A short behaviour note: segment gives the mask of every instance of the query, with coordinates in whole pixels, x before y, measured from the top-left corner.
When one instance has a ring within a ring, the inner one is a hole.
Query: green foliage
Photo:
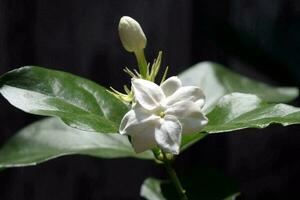
[[[300,108],[284,104],[267,103],[258,98],[256,95],[239,93],[232,93],[221,98],[215,106],[213,110],[207,114],[209,121],[208,125],[203,128],[202,133],[197,133],[193,135],[192,139],[188,140],[183,140],[182,145],[182,150],[193,144],[197,141],[203,138],[205,135],[215,133],[220,133],[237,130],[248,128],[264,128],[274,123],[283,125],[285,126],[300,123]]]
[[[194,85],[202,88],[206,97],[206,104],[204,108],[207,113],[214,108],[214,106],[222,96],[235,92],[253,94],[257,96],[264,101],[271,103],[277,103],[288,102],[294,99],[298,96],[298,89],[293,87],[273,87],[263,83],[253,80],[231,71],[223,66],[212,62],[202,62],[195,65],[178,75],[178,76],[182,81],[184,85]]]
[[[295,99],[298,95],[298,89],[291,87],[273,87],[250,79],[233,72],[216,63],[206,62],[202,62],[179,74],[179,77],[185,85],[196,85],[203,89],[206,96],[206,103],[204,110],[209,120],[208,125],[203,129],[201,133],[196,133],[190,136],[183,136],[182,145],[181,149],[183,150],[187,148],[210,133],[219,133],[237,130],[247,128],[264,128],[272,123],[276,123],[286,125],[296,124],[300,123],[300,117],[299,108],[279,103],[280,102],[287,102]]]
[[[225,198],[224,200],[236,200],[239,195],[240,197],[240,193],[238,192],[239,193],[235,193]]]
[[[107,137],[104,133],[116,133],[121,119],[128,110],[127,106],[112,95],[104,88],[88,80],[63,72],[30,66],[20,68],[7,73],[0,77],[0,92],[11,104],[28,113],[61,118],[65,123],[72,127],[91,132],[98,132],[100,135],[95,135],[63,126],[58,120],[51,119],[36,123],[21,131],[8,142],[0,151],[0,167],[19,166],[34,164],[63,155],[72,154],[81,154],[109,158],[130,156],[142,158],[154,158],[149,152],[136,156],[126,137],[108,134]],[[207,101],[204,111],[209,119],[209,123],[202,132],[183,136],[181,150],[186,149],[208,134],[225,132],[247,128],[263,128],[273,123],[287,125],[300,123],[300,117],[299,108],[279,103],[290,101],[297,97],[298,89],[289,87],[273,87],[250,79],[237,74],[215,63],[206,62],[200,63],[180,74],[179,77],[185,85],[196,85],[203,88]],[[87,138],[92,138],[98,142],[93,143]],[[56,127],[61,127],[58,132]],[[80,141],[80,145],[76,145]]]
[[[271,104],[264,102],[255,95],[238,93],[232,93],[221,98],[218,103],[212,111],[207,116],[210,120],[209,124],[204,129],[205,132],[212,133],[224,132],[248,128],[264,128],[272,123],[276,123],[286,125],[296,124],[300,123],[300,108],[299,108],[284,104]]]
[[[141,196],[148,200],[166,200],[162,193],[161,188],[162,181],[154,178],[147,178],[142,185],[140,193]]]
[[[0,168],[9,167],[16,167],[34,165],[58,157],[68,155],[76,154],[93,156],[101,158],[137,157],[144,159],[151,159],[152,156],[151,152],[146,152],[142,154],[136,154],[133,150],[129,142],[127,137],[117,134],[106,134],[82,131],[68,126],[63,123],[58,119],[54,118],[48,118],[34,123],[23,129],[10,139],[0,150]]]
[[[14,106],[26,112],[39,115],[48,116],[53,116],[61,118],[65,123],[71,126],[82,130],[93,131],[104,133],[113,132],[117,132],[119,124],[123,116],[128,110],[126,106],[103,88],[95,83],[90,81],[68,73],[37,67],[30,66],[17,69],[7,73],[0,77],[0,93]]]

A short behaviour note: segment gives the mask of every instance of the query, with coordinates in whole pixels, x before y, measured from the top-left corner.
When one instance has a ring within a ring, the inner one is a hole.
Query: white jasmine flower
[[[193,86],[189,86],[181,87],[181,81],[176,77],[170,77],[159,86],[152,82],[142,79],[132,79],[132,86],[135,97],[135,102],[131,109],[123,118],[120,127],[120,134],[130,135],[132,139],[132,143],[133,147],[137,153],[150,149],[157,146],[166,152],[177,154],[180,152],[181,134],[189,134],[197,132],[203,128],[203,126],[207,124],[208,120],[203,114],[201,110],[204,104],[205,100],[204,94],[200,88]]]
[[[132,52],[137,52],[145,48],[146,46],[147,40],[145,35],[140,25],[137,21],[132,18],[127,16],[123,16],[120,20],[118,29],[119,31],[119,36],[124,47],[127,51]]]

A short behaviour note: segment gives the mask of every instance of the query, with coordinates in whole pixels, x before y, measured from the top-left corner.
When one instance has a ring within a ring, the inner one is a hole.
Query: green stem
[[[165,153],[162,150],[163,158],[164,156],[163,162],[166,169],[178,193],[180,197],[180,200],[188,200],[185,189],[183,188],[181,183],[177,175],[175,170],[173,168]]]
[[[142,49],[139,51],[134,52],[135,55],[138,63],[139,71],[142,77],[142,78],[146,78],[147,76],[147,63],[144,52],[144,49]]]

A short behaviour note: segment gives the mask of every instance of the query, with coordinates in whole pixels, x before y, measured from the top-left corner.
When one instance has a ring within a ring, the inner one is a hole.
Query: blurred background
[[[122,85],[129,82],[129,78],[121,71],[124,66],[136,67],[135,58],[123,49],[118,37],[117,26],[121,16],[127,15],[139,20],[148,39],[146,53],[148,60],[152,61],[160,50],[164,51],[163,64],[170,66],[170,75],[175,75],[197,62],[209,60],[220,63],[237,72],[250,77],[273,85],[288,86],[300,86],[300,1],[296,0],[158,0],[128,1],[116,0],[65,0],[61,1],[45,0],[0,0],[0,74],[25,65],[36,65],[70,72],[90,79],[106,87],[112,86],[120,90]],[[215,169],[233,178],[237,183],[242,194],[241,199],[299,199],[300,175],[300,126],[273,126],[263,130],[250,129],[226,134],[218,134],[207,137],[182,154],[176,163],[176,168],[180,174],[193,170],[205,168]],[[8,169],[0,173],[0,200],[23,200],[83,199],[132,200],[139,199],[139,189],[144,179],[149,176],[165,178],[165,171],[151,162],[132,159],[122,159],[106,160],[80,156],[58,158],[34,167]],[[0,145],[22,127],[40,118],[23,112],[9,105],[5,98],[0,98]],[[292,105],[300,105],[298,99]]]

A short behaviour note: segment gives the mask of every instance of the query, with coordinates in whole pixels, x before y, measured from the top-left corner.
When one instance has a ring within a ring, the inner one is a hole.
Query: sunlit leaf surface
[[[17,69],[9,72],[0,77],[0,93],[14,106],[26,112],[39,115],[60,117],[67,125],[83,130],[101,132],[117,132],[120,121],[127,110],[127,106],[113,96],[102,87],[93,82],[68,73],[37,67],[30,66]]]

